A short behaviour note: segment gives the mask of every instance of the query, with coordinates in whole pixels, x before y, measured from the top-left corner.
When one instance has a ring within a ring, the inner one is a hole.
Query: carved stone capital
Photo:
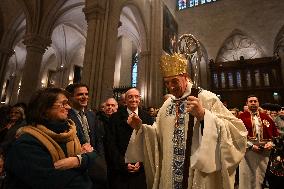
[[[92,5],[94,6],[90,6],[83,8],[83,12],[85,13],[86,20],[88,21],[96,19],[103,19],[105,15],[106,9],[99,5]]]
[[[38,35],[39,34],[28,33],[25,37],[23,42],[27,47],[28,48],[32,47],[33,48],[43,53],[45,52],[48,46],[50,46],[51,42],[52,42],[50,37],[46,37]]]

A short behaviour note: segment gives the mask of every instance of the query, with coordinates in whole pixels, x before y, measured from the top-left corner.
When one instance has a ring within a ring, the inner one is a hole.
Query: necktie
[[[79,113],[81,120],[83,132],[85,139],[86,142],[89,143],[90,143],[89,131],[89,127],[87,118],[84,112],[82,111],[79,112]]]

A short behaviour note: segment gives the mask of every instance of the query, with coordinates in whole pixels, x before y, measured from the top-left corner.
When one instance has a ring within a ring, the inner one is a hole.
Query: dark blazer
[[[98,120],[94,112],[89,110],[85,112],[87,118],[90,131],[89,134],[90,139],[90,143],[95,150],[98,154],[104,154],[104,147],[103,142],[105,133],[103,124],[102,123],[100,120]],[[83,133],[83,128],[81,122],[78,117],[77,114],[74,109],[70,109],[68,114],[68,118],[72,120],[75,123],[77,131],[77,135],[80,141],[81,145],[82,145],[87,142],[86,141],[86,140]]]
[[[110,117],[108,128],[109,129],[109,133],[107,137],[108,159],[111,166],[111,167],[117,171],[121,171],[123,172],[127,171],[125,165],[125,155],[127,148],[133,129],[127,123],[128,113],[126,107],[124,107]],[[147,124],[152,125],[153,121],[148,113],[140,108],[138,110],[138,115],[142,121],[143,124]]]
[[[98,156],[95,161],[93,165],[89,168],[89,175],[91,178],[94,184],[94,188],[99,189],[103,189],[108,188],[107,185],[107,167],[105,157],[105,150],[104,143],[105,131],[104,126],[102,121],[100,121],[98,116],[96,116],[94,112],[90,110],[89,110],[85,112],[87,118],[90,131],[89,134],[90,139],[90,143],[94,150]],[[70,109],[68,114],[68,118],[74,121],[76,126],[77,131],[77,135],[80,141],[81,145],[82,145],[87,142],[86,141],[85,137],[84,137],[82,125],[77,114],[74,110],[75,109]]]
[[[125,155],[130,138],[132,134],[133,129],[127,124],[128,113],[126,107],[121,109],[110,117],[109,122],[107,133],[107,137],[106,141],[107,151],[106,157],[108,164],[109,177],[111,189],[133,189],[131,188],[140,189],[145,189],[146,185],[145,174],[143,165],[138,172],[134,173],[129,173],[127,169],[127,164],[125,164]],[[152,126],[153,122],[150,116],[143,110],[139,108],[138,111],[138,115],[142,121],[143,124],[148,124]]]

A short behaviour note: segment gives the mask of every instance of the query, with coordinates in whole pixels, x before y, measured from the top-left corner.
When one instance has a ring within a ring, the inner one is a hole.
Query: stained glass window
[[[218,77],[217,73],[214,73],[213,75],[213,79],[215,88],[219,88]]]
[[[133,55],[132,68],[131,81],[131,85],[132,87],[136,87],[137,85],[138,68],[138,53],[136,53]]]
[[[269,78],[269,74],[267,73],[263,73],[264,82],[264,86],[270,86]]]
[[[228,83],[230,88],[233,88],[234,86],[233,81],[234,83],[233,78],[233,74],[229,72],[228,75]]]
[[[236,74],[237,83],[237,87],[240,88],[242,87],[241,77],[241,73],[239,70]]]
[[[223,71],[221,74],[221,87],[224,88],[226,87],[226,83],[225,74]]]
[[[255,76],[255,86],[258,87],[260,86],[260,74],[259,70],[255,70],[255,74],[254,72]]]
[[[248,70],[246,74],[246,78],[247,86],[250,87],[251,87],[252,83],[251,78],[251,74],[249,70]]]
[[[187,0],[178,0],[178,10],[181,10],[186,8],[186,4]]]
[[[183,9],[195,7],[201,5],[208,3],[214,2],[218,0],[177,0],[177,4],[178,10],[183,10]]]

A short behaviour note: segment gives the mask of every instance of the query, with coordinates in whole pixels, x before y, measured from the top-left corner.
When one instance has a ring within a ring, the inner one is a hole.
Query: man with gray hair
[[[104,103],[104,112],[109,118],[113,113],[117,112],[118,106],[118,105],[117,101],[113,98],[108,98]]]

